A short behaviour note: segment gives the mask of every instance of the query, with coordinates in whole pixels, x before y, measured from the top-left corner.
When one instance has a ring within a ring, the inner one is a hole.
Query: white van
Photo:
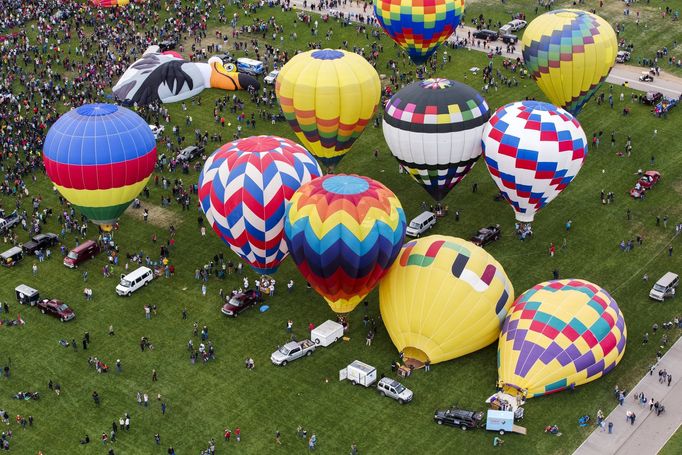
[[[264,73],[264,67],[263,62],[256,60],[248,58],[239,58],[237,61],[237,71],[255,76],[259,75]]]
[[[116,287],[117,294],[121,296],[129,296],[141,287],[147,285],[153,278],[153,273],[151,269],[143,266],[126,275],[121,274],[121,281]]]
[[[675,293],[675,289],[679,283],[679,276],[672,272],[668,272],[660,278],[654,285],[650,292],[649,297],[655,300],[663,301],[668,297],[674,297]]]
[[[339,375],[340,380],[348,379],[353,385],[359,384],[369,388],[376,380],[377,373],[375,368],[358,360],[355,360],[344,369],[340,370]]]
[[[427,211],[425,211],[412,220],[409,224],[406,229],[406,235],[413,237],[418,237],[432,227],[436,222],[436,217],[434,213]]]

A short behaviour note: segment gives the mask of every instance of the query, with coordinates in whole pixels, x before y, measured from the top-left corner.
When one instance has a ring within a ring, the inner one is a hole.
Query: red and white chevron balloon
[[[273,273],[288,254],[288,248],[284,239],[284,224],[285,204],[300,186],[320,176],[322,172],[317,162],[305,148],[287,139],[274,136],[255,136],[228,143],[219,148],[207,159],[199,179],[199,196],[201,207],[213,229],[227,245],[259,274]]]

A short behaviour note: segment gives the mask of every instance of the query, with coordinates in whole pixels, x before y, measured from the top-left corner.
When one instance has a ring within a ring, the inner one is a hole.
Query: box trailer
[[[497,431],[501,434],[508,432],[512,432],[526,435],[526,428],[518,426],[514,424],[514,412],[508,411],[488,410],[486,421],[486,430]]]
[[[340,380],[348,379],[353,385],[359,384],[369,388],[376,380],[377,376],[376,368],[358,360],[355,360],[344,369],[340,370],[339,375]]]
[[[343,336],[343,326],[335,321],[328,320],[319,326],[311,330],[310,339],[317,344],[326,347],[342,338]]]

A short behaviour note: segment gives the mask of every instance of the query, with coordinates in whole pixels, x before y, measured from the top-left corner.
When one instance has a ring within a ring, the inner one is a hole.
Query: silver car
[[[397,401],[401,404],[409,402],[413,399],[413,392],[397,381],[389,378],[384,377],[377,383],[377,388],[381,396],[387,396]]]
[[[271,354],[271,361],[276,365],[285,366],[290,361],[298,359],[302,357],[311,355],[316,349],[315,343],[308,339],[298,342],[294,341],[287,343],[279,348]]]

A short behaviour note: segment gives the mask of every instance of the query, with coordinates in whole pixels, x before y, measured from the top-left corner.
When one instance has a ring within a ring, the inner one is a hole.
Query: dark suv
[[[480,39],[488,41],[497,41],[499,37],[499,33],[491,30],[484,29],[482,30],[478,30],[473,33],[473,37],[477,39]]]
[[[513,34],[504,34],[501,36],[503,43],[513,45],[517,43],[518,41],[518,36]]]
[[[177,41],[174,39],[166,39],[168,40],[161,41],[158,45],[160,49],[161,52],[163,52],[175,49],[177,45]]]
[[[44,234],[39,234],[35,236],[29,241],[23,244],[22,248],[27,255],[33,254],[37,251],[50,246],[54,246],[58,241],[59,239],[57,235],[53,233],[46,233]]]
[[[483,426],[483,412],[479,411],[471,411],[460,409],[455,407],[445,410],[435,410],[434,419],[438,425],[443,425],[443,424],[461,428],[465,430],[469,428],[475,428]]]

